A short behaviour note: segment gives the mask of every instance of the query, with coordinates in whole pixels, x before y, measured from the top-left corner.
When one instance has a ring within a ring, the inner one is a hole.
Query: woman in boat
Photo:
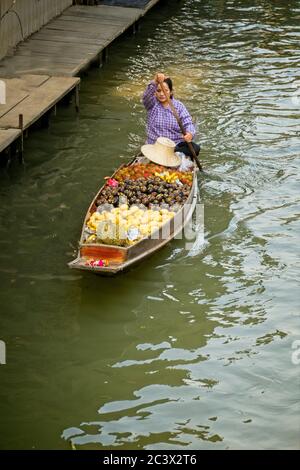
[[[191,142],[197,155],[199,154],[200,146],[192,141],[196,131],[190,115],[183,103],[173,97],[173,84],[171,79],[162,73],[157,73],[152,81],[148,85],[143,95],[143,103],[147,111],[147,143],[151,144],[155,143],[158,137],[166,137],[175,142],[176,146],[175,151],[182,152],[186,155],[192,156],[187,142]],[[183,135],[176,119],[169,105],[164,92],[161,88],[162,85],[167,95],[171,100],[181,120],[186,133]]]

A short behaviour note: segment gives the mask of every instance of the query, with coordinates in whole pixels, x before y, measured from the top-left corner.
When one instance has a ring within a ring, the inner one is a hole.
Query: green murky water
[[[111,49],[109,63],[100,71],[94,69],[82,80],[80,116],[76,117],[73,108],[60,108],[49,129],[36,131],[26,143],[26,169],[14,165],[8,174],[1,170],[0,298],[1,304],[0,339],[6,342],[7,364],[0,366],[0,448],[70,448],[72,441],[76,448],[111,449],[190,449],[299,448],[300,367],[294,341],[300,340],[299,316],[300,146],[300,26],[300,5],[298,1],[183,1],[156,9],[148,15],[138,36],[120,39]],[[144,141],[145,114],[138,97],[144,85],[156,70],[164,70],[174,78],[177,95],[186,104],[199,124],[199,136],[206,173],[199,185],[205,212],[206,244],[189,254],[183,241],[175,241],[135,269],[119,277],[108,279],[69,270],[67,264],[74,256],[84,214],[103,178],[134,153]]]

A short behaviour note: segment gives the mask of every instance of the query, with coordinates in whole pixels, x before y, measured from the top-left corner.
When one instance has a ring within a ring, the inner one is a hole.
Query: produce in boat
[[[178,234],[191,218],[197,200],[197,178],[195,166],[192,171],[180,171],[151,163],[144,163],[140,157],[135,157],[129,164],[121,166],[112,176],[105,178],[105,183],[93,199],[86,214],[80,240],[77,258],[69,264],[70,268],[86,270],[105,275],[115,274],[137,263],[162,247]]]

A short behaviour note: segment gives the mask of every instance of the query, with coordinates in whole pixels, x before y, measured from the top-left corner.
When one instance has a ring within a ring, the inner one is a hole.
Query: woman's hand
[[[166,77],[163,73],[157,73],[154,78],[154,80],[158,85],[159,83],[164,81]]]
[[[193,135],[189,132],[188,132],[184,135],[183,136],[183,137],[186,143],[187,142],[191,142],[193,138]]]

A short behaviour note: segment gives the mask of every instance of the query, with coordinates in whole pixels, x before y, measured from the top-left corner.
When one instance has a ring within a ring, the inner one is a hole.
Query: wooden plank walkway
[[[67,94],[79,85],[81,79],[77,77],[52,77],[40,75],[24,75],[20,78],[3,79],[6,86],[6,104],[0,106],[0,153],[11,145],[11,143],[22,135],[22,131],[27,129],[52,108]],[[22,129],[19,128],[19,116],[22,115],[23,125]]]
[[[73,6],[67,9],[63,14],[46,25],[39,31],[18,46],[14,56],[3,59],[0,63],[0,77],[9,77],[24,74],[43,74],[51,76],[75,76],[90,65],[93,60],[101,60],[101,53],[110,43],[138,21],[148,10],[160,0],[151,0],[144,9],[102,5],[94,6]]]
[[[0,109],[0,129],[19,129],[19,115],[23,114],[23,129],[26,129],[40,118],[44,114],[58,103],[62,98],[76,87],[80,83],[80,78],[66,77],[32,76],[27,77],[23,76],[22,78],[4,79],[7,87],[7,103],[2,112],[2,106]],[[35,79],[40,78],[40,83]]]
[[[25,75],[21,78],[3,79],[6,89],[6,104],[0,106],[0,118],[9,112],[13,108],[18,104],[28,97],[33,90],[50,78],[48,76],[36,75]]]
[[[6,105],[0,105],[0,153],[10,146],[13,141],[22,135],[22,131],[28,128],[61,100],[65,95],[78,86],[80,79],[74,77],[96,60],[101,63],[105,50],[110,43],[138,21],[151,8],[160,0],[151,0],[142,8],[130,8],[104,5],[90,6],[75,5],[65,10],[63,14],[50,22],[27,40],[19,44],[14,55],[0,61],[0,80],[4,80],[6,87]],[[23,118],[23,129],[19,128],[20,124],[19,119],[20,114]]]
[[[21,132],[20,130],[12,129],[0,129],[0,153],[4,150],[17,139],[21,136]]]

